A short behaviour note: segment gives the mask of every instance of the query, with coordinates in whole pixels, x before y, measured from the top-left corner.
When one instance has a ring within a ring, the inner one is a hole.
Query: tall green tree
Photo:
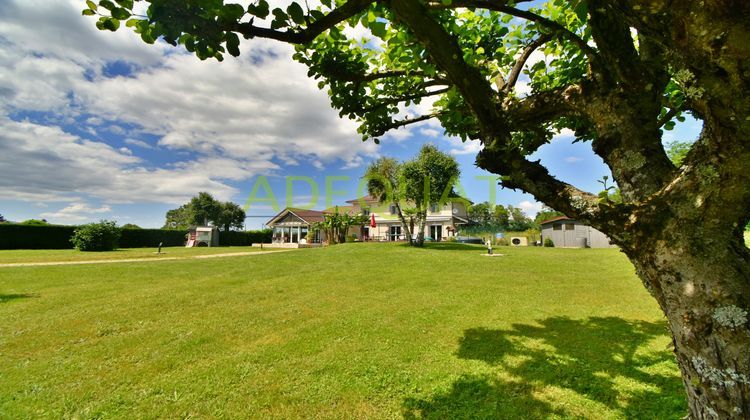
[[[234,229],[240,230],[244,227],[246,216],[245,210],[237,204],[232,202],[222,202],[220,206],[217,218],[214,223],[223,230],[228,231]]]
[[[608,234],[627,256],[668,319],[693,418],[741,417],[750,413],[750,333],[747,315],[750,305],[750,251],[743,245],[742,228],[750,219],[750,75],[746,65],[750,60],[750,1],[593,0],[536,2],[496,0],[324,0],[312,10],[301,0],[271,11],[267,0],[257,0],[248,6],[203,0],[148,0],[146,15],[134,15],[132,0],[90,1],[84,14],[97,16],[100,30],[117,30],[123,21],[150,44],[159,39],[183,47],[203,59],[239,55],[241,39],[268,38],[296,45],[295,59],[309,66],[309,72],[331,95],[332,104],[344,116],[361,121],[360,132],[367,138],[377,138],[389,130],[437,118],[448,134],[483,143],[475,163],[481,168],[501,176],[503,186],[528,192],[540,201]],[[529,158],[560,129],[570,129],[607,164],[621,193],[621,203],[607,200],[554,177],[540,162]],[[688,112],[703,122],[703,131],[679,168],[670,161],[662,144],[662,133]],[[400,106],[435,98],[433,110],[403,120]],[[372,43],[349,39],[344,28],[361,25],[373,34]],[[516,86],[523,73],[531,92],[523,94]],[[547,61],[528,62],[537,50],[548,57]]]
[[[423,246],[425,236],[424,231],[428,211],[431,204],[443,204],[443,201],[456,198],[453,186],[460,175],[460,169],[455,158],[439,150],[436,146],[428,144],[423,146],[413,159],[401,163],[389,158],[382,158],[372,163],[366,171],[365,176],[370,194],[384,204],[393,204],[411,245]]]
[[[364,178],[367,183],[368,194],[377,199],[379,203],[388,206],[392,204],[395,206],[396,214],[401,222],[406,234],[409,244],[413,244],[414,212],[402,207],[406,203],[405,190],[405,184],[402,177],[402,164],[395,159],[387,157],[381,157],[370,164],[365,171]]]
[[[547,220],[551,219],[555,217],[564,216],[562,212],[557,211],[547,206],[543,206],[542,210],[537,213],[534,220],[534,224],[538,227],[540,227],[541,223]]]
[[[166,219],[163,228],[166,229],[170,229],[185,230],[191,228],[193,218],[189,204],[185,204],[176,209],[168,210],[165,217]]]
[[[471,205],[467,210],[468,216],[469,221],[474,224],[481,225],[487,225],[492,223],[494,206],[493,206],[488,202],[482,202]]]
[[[176,209],[170,210],[166,213],[166,218],[164,226],[165,229],[187,229],[193,226],[204,226],[210,223],[226,231],[233,229],[241,229],[244,225],[246,213],[240,206],[235,203],[218,201],[210,194],[206,192],[200,192],[197,196],[193,197],[190,201]]]

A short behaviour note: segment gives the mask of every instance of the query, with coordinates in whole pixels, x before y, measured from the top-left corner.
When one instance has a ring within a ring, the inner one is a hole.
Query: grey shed
[[[565,216],[560,216],[541,222],[541,228],[542,244],[547,238],[551,239],[556,247],[593,248],[608,248],[613,247],[608,237],[603,233],[592,227]]]

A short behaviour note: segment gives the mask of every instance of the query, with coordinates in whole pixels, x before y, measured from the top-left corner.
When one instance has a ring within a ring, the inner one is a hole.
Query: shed
[[[562,247],[583,248],[587,247],[594,248],[608,248],[613,247],[608,237],[603,233],[594,228],[576,220],[565,216],[560,216],[541,222],[541,230],[542,244],[547,238],[551,239],[556,247]]]

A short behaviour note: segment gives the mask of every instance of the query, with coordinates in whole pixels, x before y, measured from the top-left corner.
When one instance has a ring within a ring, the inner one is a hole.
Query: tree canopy
[[[305,64],[342,116],[359,120],[362,138],[375,139],[392,129],[437,119],[447,134],[482,142],[475,164],[500,176],[503,187],[524,190],[551,207],[601,230],[630,258],[643,282],[667,315],[693,418],[741,417],[750,412],[750,361],[744,352],[750,347],[747,318],[750,307],[750,251],[744,244],[742,229],[750,219],[750,60],[750,3],[742,1],[596,0],[549,0],[543,3],[520,0],[321,0],[319,7],[297,0],[275,9],[265,0],[256,0],[247,7],[218,0],[148,0],[145,15],[133,14],[134,0],[88,0],[84,15],[100,15],[96,25],[102,30],[117,30],[123,21],[150,44],[160,39],[196,54],[201,59],[240,55],[241,39],[266,38],[296,45],[295,59]],[[609,168],[619,194],[592,194],[553,176],[542,163],[529,157],[550,141],[554,132],[571,129],[578,141],[586,141]],[[703,122],[703,130],[678,167],[666,156],[662,134],[688,113]],[[361,25],[373,36],[369,40],[352,39],[346,30]],[[426,99],[435,102],[429,111],[414,116],[419,108],[405,109]],[[530,60],[537,52],[547,60]]]
[[[193,226],[203,226],[211,223],[225,231],[236,229],[241,229],[244,225],[246,213],[240,206],[235,203],[218,201],[210,194],[206,192],[201,192],[189,202],[176,209],[169,210],[166,214],[165,229],[187,229]]]

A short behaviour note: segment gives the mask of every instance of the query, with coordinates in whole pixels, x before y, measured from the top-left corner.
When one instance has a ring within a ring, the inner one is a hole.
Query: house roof
[[[553,218],[540,222],[540,226],[541,225],[552,223],[554,222],[567,220],[571,221],[575,221],[575,220],[566,216],[558,216]]]
[[[379,201],[375,198],[369,195],[365,195],[365,196],[346,201],[346,203],[355,204],[361,203],[363,202],[366,203],[375,202]]]
[[[294,208],[285,208],[265,224],[270,225],[288,213],[290,213],[296,216],[305,222],[311,224],[316,222],[320,222],[324,221],[324,211],[302,209]]]
[[[350,205],[352,206],[337,206],[331,207],[323,211],[324,214],[331,214],[335,213],[335,212],[338,207],[338,211],[341,215],[345,213],[350,215],[354,215],[358,213],[358,212],[354,205]]]

